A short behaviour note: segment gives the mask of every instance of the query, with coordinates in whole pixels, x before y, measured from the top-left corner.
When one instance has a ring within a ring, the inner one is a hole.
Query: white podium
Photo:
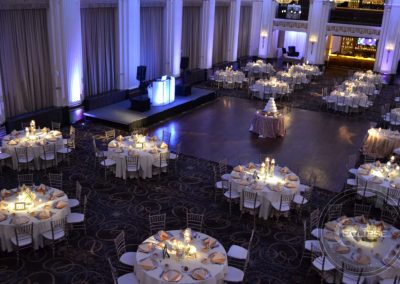
[[[152,106],[160,106],[165,105],[171,103],[175,100],[175,78],[171,76],[164,76],[160,79],[158,79],[148,86],[148,95],[151,101]]]

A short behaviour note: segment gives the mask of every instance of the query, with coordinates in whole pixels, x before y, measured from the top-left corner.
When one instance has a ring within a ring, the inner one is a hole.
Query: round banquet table
[[[108,145],[108,150],[105,154],[107,157],[112,159],[116,162],[115,177],[126,179],[127,178],[126,163],[126,157],[129,155],[136,155],[140,158],[138,160],[140,175],[143,179],[148,178],[152,178],[153,165],[159,165],[160,161],[160,152],[168,152],[168,147],[162,148],[160,143],[156,141],[151,141],[149,137],[145,137],[145,142],[143,143],[143,147],[141,147],[141,144],[137,145],[135,138],[130,136],[126,136],[120,141],[115,140],[111,141]]]
[[[39,247],[43,247],[43,241],[41,233],[51,230],[51,221],[63,219],[65,217],[71,212],[68,204],[68,197],[63,191],[46,186],[46,193],[41,193],[36,191],[37,187],[31,188],[36,195],[36,201],[32,207],[28,206],[26,210],[15,211],[14,202],[18,202],[17,193],[18,188],[10,190],[12,195],[4,198],[0,203],[0,214],[6,214],[6,219],[0,222],[0,237],[2,250],[11,252],[13,249],[11,238],[15,236],[14,230],[16,222],[20,221],[24,224],[33,223],[33,243],[34,249],[39,249]],[[52,217],[45,219],[40,219],[37,214],[45,209],[44,206],[49,206],[49,211]],[[61,201],[64,202],[65,207],[58,209],[56,207],[57,203]]]
[[[380,129],[373,128],[369,129],[362,146],[363,154],[368,155],[374,155],[378,158],[383,158],[388,156],[392,154],[393,150],[400,147],[400,133],[397,131],[393,131],[385,129]]]
[[[271,214],[271,203],[276,202],[280,202],[280,197],[284,194],[296,194],[297,191],[300,184],[300,180],[298,176],[292,172],[286,167],[275,166],[274,175],[271,177],[264,178],[260,173],[260,165],[258,164],[249,163],[246,167],[242,167],[242,171],[236,171],[237,167],[231,172],[231,182],[232,190],[236,191],[240,193],[244,190],[250,190],[256,192],[261,205],[259,213],[259,217],[267,220]],[[261,179],[256,181],[252,178],[255,170]]]
[[[346,80],[341,85],[343,86],[343,90],[344,89],[349,87],[352,88],[352,91],[358,93],[363,93],[369,95],[373,95],[376,89],[374,84],[369,82],[354,80],[356,81],[352,81]]]
[[[62,148],[63,144],[62,133],[58,131],[50,131],[46,133],[41,131],[42,130],[37,130],[35,135],[29,138],[25,137],[25,131],[14,131],[10,134],[5,136],[2,141],[2,151],[11,155],[11,166],[15,171],[18,167],[18,162],[15,151],[15,148],[20,147],[28,147],[28,155],[31,156],[33,155],[34,159],[35,168],[39,170],[41,166],[43,166],[40,162],[40,157],[43,153],[43,145],[41,145],[45,138],[47,143],[56,144],[56,151]],[[61,156],[56,159],[57,163],[61,161]],[[50,162],[47,166],[51,166]]]
[[[269,80],[261,79],[262,80],[257,80],[253,86],[259,92],[254,95],[258,97],[258,98],[262,99],[264,98],[264,94],[267,90],[267,93],[273,94],[274,98],[276,94],[280,94],[289,93],[289,87],[288,83],[274,79],[273,80],[274,77]]]
[[[295,72],[299,72],[304,73],[307,75],[311,76],[315,76],[320,75],[320,71],[318,67],[318,66],[309,65],[305,64],[301,64],[303,65],[292,65],[290,69],[291,69]]]
[[[339,101],[340,102],[344,104],[345,110],[347,113],[348,111],[349,106],[356,104],[359,106],[363,106],[367,105],[368,100],[368,96],[364,94],[360,93],[351,92],[345,91],[333,90],[327,98],[327,101],[335,103],[336,108]]]
[[[245,79],[245,75],[244,73],[240,71],[226,70],[220,70],[215,72],[215,78],[216,80],[220,80],[224,82],[230,81],[233,82],[241,82]]]
[[[357,79],[358,80],[363,80],[363,81],[372,83],[376,85],[381,84],[381,80],[382,78],[380,74],[376,74],[371,71],[363,72],[359,71],[354,73],[353,78]]]
[[[249,131],[253,132],[259,135],[260,138],[273,138],[282,137],[286,134],[285,123],[285,119],[284,115],[280,114],[276,116],[271,116],[265,115],[261,112],[256,112],[252,120]]]
[[[308,80],[306,74],[301,72],[294,72],[296,71],[288,72],[280,71],[278,72],[277,72],[276,76],[278,79],[278,80],[286,82],[290,84],[297,84],[295,83],[307,84],[308,82]]]
[[[336,220],[326,223],[321,239],[323,249],[327,252],[327,256],[333,264],[340,268],[343,260],[358,265],[365,266],[364,271],[369,271],[364,275],[367,283],[378,283],[380,278],[394,278],[397,272],[400,268],[400,260],[396,260],[399,256],[400,251],[399,242],[400,230],[389,224],[371,219],[366,219],[360,216],[349,218],[343,216]],[[375,241],[368,241],[365,237],[364,233],[368,225],[383,226],[382,236]]]
[[[210,238],[208,235],[201,233],[192,231],[193,235],[193,239],[190,244],[196,247],[197,253],[197,258],[189,258],[177,259],[173,253],[170,253],[170,258],[163,259],[163,250],[156,244],[160,243],[158,236],[158,234],[152,236],[145,240],[139,247],[136,256],[137,264],[136,262],[135,269],[136,275],[141,284],[148,284],[169,283],[162,278],[163,272],[169,270],[177,270],[184,277],[177,283],[187,284],[191,283],[214,284],[223,283],[224,276],[228,269],[228,264],[224,247],[218,242],[207,251],[204,250],[203,240]],[[193,279],[190,274],[195,268],[203,268],[209,270],[209,278],[201,281]],[[218,252],[222,254],[225,258],[224,262],[220,264],[214,264],[209,260],[211,255]],[[153,261],[155,269],[145,270],[140,263],[148,258],[149,258]],[[182,230],[173,230],[168,232],[170,239],[175,238],[178,240],[182,240]],[[141,246],[147,243],[152,243],[152,249],[148,252],[141,252]],[[183,271],[183,266],[189,267],[187,272]],[[202,263],[205,259],[208,263]],[[168,268],[165,267],[167,263]]]
[[[273,67],[270,63],[267,63],[267,64],[261,61],[262,62],[248,62],[246,65],[246,69],[251,73],[256,72],[258,72],[256,71],[270,74],[275,73],[275,71]]]

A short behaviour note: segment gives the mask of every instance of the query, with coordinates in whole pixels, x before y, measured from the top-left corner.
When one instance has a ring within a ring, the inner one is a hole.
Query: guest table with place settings
[[[306,73],[293,71],[294,70],[290,70],[286,72],[284,71],[280,71],[276,73],[276,78],[277,76],[278,80],[286,82],[290,84],[306,84],[310,81],[307,78],[307,77]]]
[[[145,178],[152,178],[153,165],[158,165],[160,162],[160,153],[164,153],[168,152],[168,145],[163,142],[159,142],[157,137],[148,137],[141,135],[133,135],[124,137],[119,136],[108,144],[108,151],[104,154],[109,158],[110,158],[116,162],[115,175],[116,177],[126,179],[127,177],[127,171],[126,156],[138,156],[138,168],[140,177]]]
[[[270,74],[276,73],[275,72],[275,70],[273,66],[269,63],[265,63],[265,62],[261,60],[257,60],[256,62],[248,62],[246,65],[245,69],[247,69],[250,73],[259,72]]]
[[[24,185],[19,188],[8,190],[4,188],[1,192],[2,201],[0,203],[0,237],[2,250],[12,251],[13,249],[11,238],[15,237],[14,227],[18,225],[24,225],[33,223],[33,246],[35,250],[43,246],[43,242],[41,233],[51,230],[50,222],[56,220],[64,219],[70,212],[67,195],[61,190],[42,185],[38,186],[26,186]]]
[[[138,248],[136,256],[135,273],[141,284],[154,284],[170,282],[185,283],[185,284],[192,283],[215,284],[223,283],[224,275],[228,270],[228,263],[225,249],[217,240],[203,233],[193,231],[189,229],[181,230],[161,231],[145,240]]]
[[[285,118],[283,114],[279,113],[273,114],[269,114],[262,111],[257,111],[254,115],[250,127],[249,131],[253,132],[259,135],[259,138],[274,138],[281,137],[285,136],[286,132],[285,123]]]
[[[42,166],[40,162],[40,155],[43,155],[43,146],[49,144],[55,144],[55,152],[63,147],[63,140],[62,133],[56,130],[52,131],[46,128],[42,129],[35,129],[34,131],[26,130],[18,131],[14,130],[9,134],[4,137],[2,141],[2,151],[11,155],[11,166],[15,171],[18,167],[18,162],[16,153],[15,148],[27,147],[28,152],[28,156],[32,156],[34,159],[35,168],[38,169]],[[56,157],[56,161],[60,162],[61,157]]]
[[[327,97],[327,101],[328,103],[332,103],[334,104],[336,108],[341,107],[343,107],[345,112],[348,112],[350,106],[367,106],[368,104],[368,96],[362,93],[358,93],[347,90],[345,91],[335,90],[330,93],[331,94]]]
[[[272,94],[275,99],[277,93],[278,94],[285,94],[290,92],[289,84],[285,82],[279,80],[278,81],[276,77],[272,77],[269,79],[263,79],[257,80],[253,86],[254,89],[258,91],[259,92],[254,95],[260,99],[264,99],[264,93],[271,94]]]
[[[311,76],[316,76],[321,75],[321,73],[318,67],[318,66],[303,64],[305,63],[297,65],[292,65],[289,70],[293,70],[295,72],[305,73],[306,75]]]
[[[342,262],[344,261],[358,265],[364,268],[363,276],[367,283],[378,283],[381,278],[394,278],[400,267],[400,262],[398,258],[400,253],[400,243],[399,245],[400,230],[387,223],[367,218],[363,216],[358,216],[351,218],[343,216],[338,219],[326,223],[323,234],[321,238],[323,248],[326,252],[327,256],[336,267],[341,268]]]
[[[377,85],[381,84],[382,80],[382,76],[373,72],[370,70],[366,71],[368,72],[364,72],[358,71],[353,74],[353,78],[357,80],[361,80],[367,82]]]
[[[259,214],[259,218],[268,219],[271,214],[272,207],[272,203],[276,202],[279,204],[281,196],[284,194],[293,195],[297,192],[300,184],[300,180],[298,176],[292,172],[286,167],[281,167],[275,164],[275,160],[268,160],[261,164],[248,163],[245,167],[240,165],[234,168],[234,169],[231,173],[231,182],[232,190],[236,191],[240,194],[244,190],[249,190],[257,193],[258,198],[261,204]]]
[[[392,154],[393,150],[400,147],[400,134],[398,130],[394,131],[386,129],[376,128],[372,128],[368,130],[368,132],[363,143],[362,150],[365,155],[369,155],[373,156],[377,158],[383,158],[388,156]]]
[[[375,84],[374,84],[370,82],[355,80],[345,80],[341,85],[341,90],[343,91],[349,88],[350,92],[361,93],[369,95],[373,95],[376,89]]]
[[[225,70],[217,70],[215,73],[215,80],[219,80],[225,82],[241,82],[245,79],[245,75],[244,73],[240,71],[236,71],[229,69]]]

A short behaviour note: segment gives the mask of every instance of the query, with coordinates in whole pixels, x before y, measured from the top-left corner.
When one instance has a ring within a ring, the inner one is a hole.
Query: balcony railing
[[[382,22],[383,14],[383,10],[369,9],[357,9],[337,7],[331,10],[329,22],[333,23],[352,24],[360,25],[377,26],[381,26]]]
[[[288,4],[279,4],[278,8],[277,6],[276,18],[282,19],[299,20],[307,21],[308,20],[309,6],[304,5]]]

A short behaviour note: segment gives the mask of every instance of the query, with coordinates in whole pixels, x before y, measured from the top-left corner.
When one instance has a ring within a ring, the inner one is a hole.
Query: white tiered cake
[[[274,98],[271,97],[267,103],[264,109],[264,112],[271,113],[277,113],[278,111],[275,103]]]

